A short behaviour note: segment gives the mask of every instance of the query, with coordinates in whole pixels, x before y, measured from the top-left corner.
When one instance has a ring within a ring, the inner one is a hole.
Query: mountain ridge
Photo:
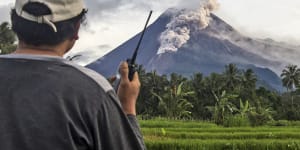
[[[255,51],[239,43],[243,42],[248,42],[252,45],[257,43],[257,39],[252,39],[241,34],[231,26],[214,14],[211,14],[211,20],[209,25],[205,29],[192,31],[190,34],[190,39],[179,48],[177,52],[168,52],[161,54],[157,54],[161,42],[159,41],[161,33],[165,31],[167,25],[177,14],[182,13],[175,9],[170,9],[163,14],[152,24],[147,29],[137,57],[137,63],[143,65],[147,71],[155,70],[160,74],[178,73],[185,76],[189,76],[196,72],[200,72],[206,75],[208,75],[213,72],[221,73],[224,69],[224,66],[230,63],[234,63],[243,69],[247,69],[247,66],[253,69],[258,75],[260,79],[267,80],[270,85],[275,89],[282,92],[281,80],[274,71],[279,66],[284,66],[284,64],[278,60],[274,60],[259,54]],[[103,57],[92,63],[86,66],[108,77],[115,75],[117,69],[120,62],[125,60],[126,58],[130,58],[137,43],[140,35],[140,33],[122,44],[118,47]],[[186,26],[194,26],[189,24]],[[271,76],[271,79],[266,78]]]

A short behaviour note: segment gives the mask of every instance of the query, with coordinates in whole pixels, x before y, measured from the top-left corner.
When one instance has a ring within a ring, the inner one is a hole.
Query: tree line
[[[240,69],[234,64],[229,64],[224,67],[223,73],[212,73],[208,76],[205,76],[201,73],[196,73],[187,78],[179,74],[173,73],[169,75],[160,75],[155,71],[147,72],[139,65],[139,74],[142,85],[138,103],[138,112],[142,118],[146,119],[154,117],[165,117],[175,119],[186,119],[211,120],[218,124],[224,125],[229,124],[237,124],[262,125],[269,121],[276,120],[300,120],[300,99],[299,95],[300,91],[300,87],[299,83],[300,77],[300,69],[295,65],[289,65],[283,70],[281,75],[283,85],[287,88],[287,92],[281,93],[276,91],[272,91],[263,87],[258,87],[256,83],[258,79],[253,70],[249,69],[246,70]]]

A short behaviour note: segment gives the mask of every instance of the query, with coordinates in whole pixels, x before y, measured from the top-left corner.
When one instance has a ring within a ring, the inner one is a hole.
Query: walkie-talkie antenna
[[[127,59],[126,62],[127,60],[129,72],[128,73],[128,77],[129,81],[132,81],[134,75],[137,70],[137,65],[135,63],[138,52],[140,46],[144,35],[148,25],[150,19],[153,11],[151,10],[148,17],[144,28],[142,32],[136,48],[134,52],[132,57]],[[117,74],[117,80],[113,86],[116,91],[118,91],[118,88],[120,83],[120,79]]]
[[[147,27],[153,11],[151,10],[147,19],[145,26],[143,30],[140,38],[136,48],[132,57],[131,56],[130,64],[135,64],[135,62],[139,48],[143,38],[145,32]]]

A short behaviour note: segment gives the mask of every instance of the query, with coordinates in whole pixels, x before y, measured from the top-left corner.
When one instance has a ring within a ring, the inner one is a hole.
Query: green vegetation
[[[187,121],[160,119],[156,119],[154,120],[141,120],[140,122],[146,145],[147,145],[148,150],[225,150],[247,150],[251,149],[260,150],[296,150],[300,149],[300,122],[281,121],[279,122],[291,123],[280,127],[276,126],[278,122],[270,122],[271,125],[259,127],[235,127],[225,128],[209,122]]]
[[[294,65],[287,66],[281,75],[283,84],[287,88],[287,92],[281,93],[275,91],[271,91],[263,87],[257,87],[256,83],[258,79],[251,69],[245,70],[238,69],[234,64],[230,64],[224,67],[224,72],[220,74],[214,73],[205,77],[200,73],[196,73],[191,78],[186,78],[180,75],[174,73],[169,76],[163,75],[159,75],[154,71],[147,74],[140,65],[139,70],[140,78],[142,83],[141,92],[138,103],[138,110],[140,115],[142,131],[148,150],[300,150],[300,121],[290,121],[293,120],[300,120],[300,90],[299,79],[300,81],[299,69]],[[168,119],[154,119],[152,118],[162,117]],[[207,121],[194,121],[196,120],[209,120]]]
[[[222,125],[226,127],[261,126],[270,121],[277,120],[300,120],[300,69],[295,65],[288,65],[281,74],[283,86],[287,87],[287,92],[283,93],[270,90],[264,87],[258,87],[256,83],[258,81],[257,77],[251,69],[244,70],[240,69],[234,64],[229,64],[224,67],[223,73],[213,73],[208,76],[204,76],[200,73],[196,73],[188,78],[178,74],[174,73],[170,75],[159,75],[154,71],[148,73],[139,65],[139,73],[142,84],[140,95],[138,102],[138,113],[144,119],[149,119],[157,117],[163,117],[171,119],[198,120],[208,120],[212,121],[218,125]]]
[[[3,22],[5,23],[0,24],[0,54],[6,54],[10,53],[16,49],[16,45],[14,43],[16,40],[14,32],[10,29],[9,24],[7,22]]]

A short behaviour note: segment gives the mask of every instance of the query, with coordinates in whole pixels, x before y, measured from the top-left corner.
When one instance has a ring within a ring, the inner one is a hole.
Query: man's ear
[[[75,32],[73,38],[74,40],[78,40],[79,38],[79,32],[80,26],[80,22],[78,22],[75,27]]]

